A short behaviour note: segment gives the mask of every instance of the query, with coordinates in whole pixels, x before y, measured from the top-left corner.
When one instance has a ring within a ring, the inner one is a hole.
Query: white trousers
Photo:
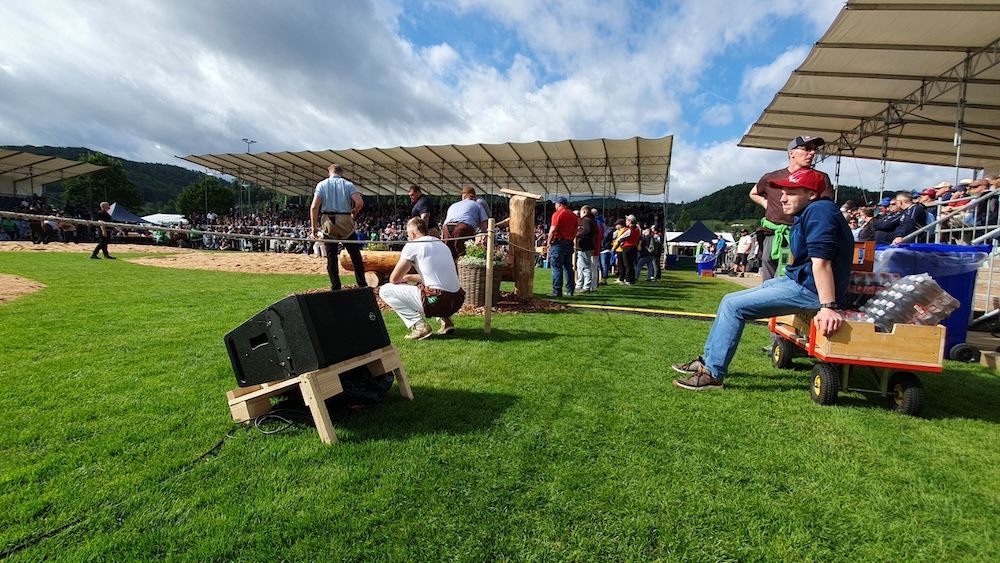
[[[579,249],[576,253],[576,264],[578,272],[576,283],[576,289],[579,290],[587,289],[588,290],[592,289],[592,279],[593,275],[592,262],[591,258],[593,251],[591,250],[583,251]]]
[[[412,327],[423,318],[423,307],[419,288],[415,285],[405,284],[384,284],[379,289],[379,294],[382,300],[394,310],[408,328]]]

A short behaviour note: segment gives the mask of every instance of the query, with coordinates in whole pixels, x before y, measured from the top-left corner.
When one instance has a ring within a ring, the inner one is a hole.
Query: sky
[[[198,0],[0,0],[0,145],[80,146],[130,160],[194,167],[176,156],[245,152],[251,139],[251,153],[402,146],[674,136],[669,201],[690,201],[788,164],[785,152],[737,147],[739,141],[841,11],[844,0],[545,0]],[[953,169],[889,162],[885,183],[887,190],[923,188],[956,176]],[[844,159],[839,183],[879,190],[882,163],[872,160]],[[832,159],[816,167],[834,174]]]

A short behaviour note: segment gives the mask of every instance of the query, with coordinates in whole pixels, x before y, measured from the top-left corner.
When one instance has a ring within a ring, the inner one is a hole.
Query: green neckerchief
[[[776,260],[780,259],[780,254],[781,248],[789,246],[790,225],[778,224],[763,218],[761,221],[762,226],[774,231],[771,249],[771,259]]]

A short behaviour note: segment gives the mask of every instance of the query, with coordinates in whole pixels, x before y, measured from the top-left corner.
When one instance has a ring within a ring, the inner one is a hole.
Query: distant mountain
[[[165,164],[136,162],[112,155],[108,155],[121,161],[127,175],[140,189],[143,199],[153,207],[158,207],[175,199],[185,187],[204,178],[206,174],[178,166]],[[5,146],[1,148],[46,156],[51,156],[76,161],[82,156],[95,151],[81,147],[19,146]],[[61,186],[56,184],[45,189],[61,194]]]
[[[668,212],[671,217],[677,217],[682,208],[692,220],[717,220],[728,222],[739,219],[761,219],[764,215],[764,209],[752,201],[749,197],[749,192],[756,182],[745,182],[729,186],[692,202],[682,204],[670,204]],[[843,203],[850,200],[860,204],[866,201],[873,202],[877,200],[877,192],[865,191],[853,186],[839,186],[837,194],[837,203]]]

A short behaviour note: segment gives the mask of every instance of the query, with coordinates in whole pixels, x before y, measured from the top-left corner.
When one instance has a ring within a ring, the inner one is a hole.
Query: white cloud
[[[730,124],[733,120],[733,111],[731,106],[727,104],[716,104],[703,111],[701,121],[712,126],[721,126]]]
[[[419,6],[398,0],[377,0],[333,3],[318,1],[216,0],[212,2],[131,0],[115,3],[114,8],[66,0],[34,0],[30,2],[0,2],[5,39],[0,44],[0,144],[84,146],[130,159],[181,164],[174,155],[243,151],[242,137],[256,139],[255,152],[359,147],[675,135],[670,200],[690,200],[735,182],[752,181],[783,163],[782,152],[739,149],[730,129],[755,118],[808,51],[808,45],[789,45],[773,35],[775,22],[809,22],[817,39],[842,6],[841,0],[749,2],[687,0],[665,3],[636,0],[557,0],[545,3],[525,0],[439,0]],[[776,54],[770,63],[744,71],[739,100],[726,100],[704,83],[708,73],[734,50],[769,46]],[[494,30],[504,41],[487,44],[456,31],[420,41],[401,35],[403,29],[423,29],[415,19],[443,9]],[[900,164],[891,171],[900,178],[918,177]]]
[[[784,86],[792,72],[804,61],[809,52],[810,48],[805,46],[797,46],[785,51],[769,64],[762,67],[750,68],[744,74],[740,88],[741,98],[741,115],[748,118],[755,118],[770,102],[775,94]]]

